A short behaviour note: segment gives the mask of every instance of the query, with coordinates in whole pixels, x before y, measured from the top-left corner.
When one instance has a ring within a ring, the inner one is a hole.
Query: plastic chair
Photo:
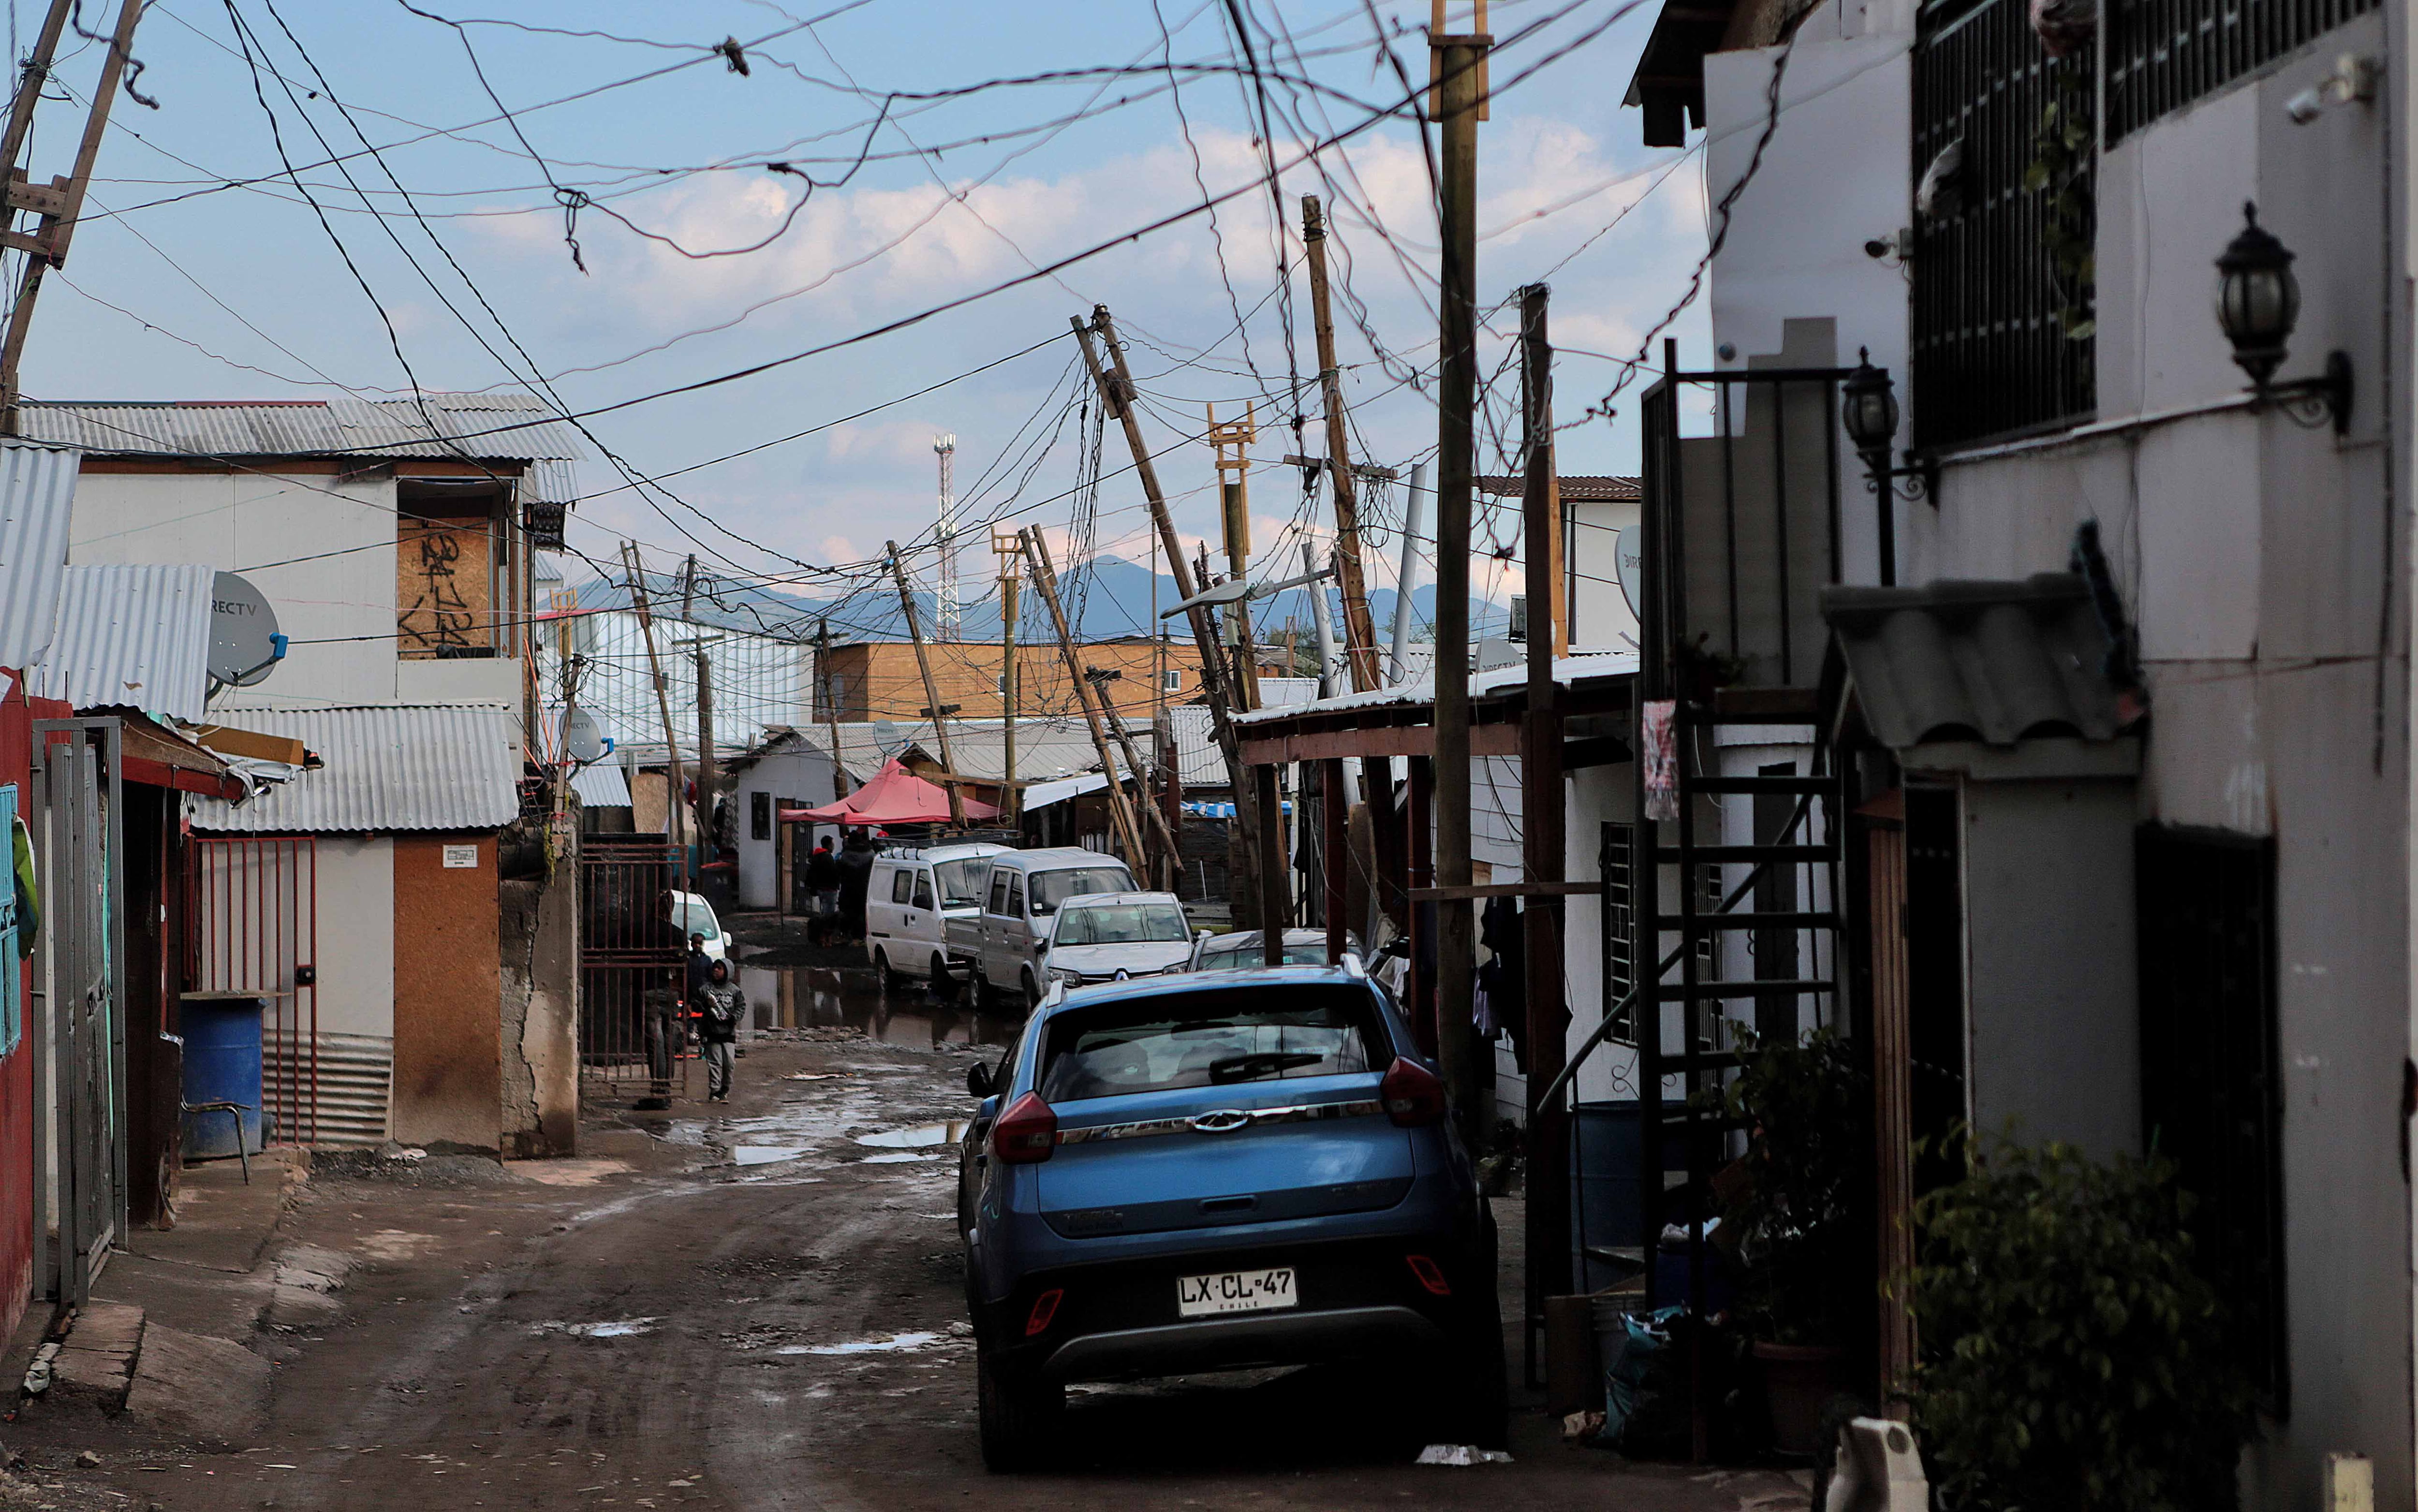
[[[243,1113],[256,1111],[253,1105],[222,1100],[198,1103],[180,1103],[180,1111],[186,1113],[221,1111],[228,1113],[234,1120],[238,1156],[242,1168],[244,1184],[250,1183],[248,1149],[242,1119]]]

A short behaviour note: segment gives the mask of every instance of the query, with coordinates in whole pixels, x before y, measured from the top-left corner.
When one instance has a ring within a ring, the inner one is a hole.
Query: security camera
[[[2326,103],[2325,91],[2321,85],[2313,85],[2292,96],[2287,102],[2285,108],[2289,118],[2294,124],[2304,125],[2316,119],[2324,110]]]

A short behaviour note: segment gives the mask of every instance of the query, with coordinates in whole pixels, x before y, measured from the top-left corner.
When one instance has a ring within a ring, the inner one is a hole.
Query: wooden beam
[[[1564,742],[1562,765],[1565,771],[1630,761],[1634,756],[1627,741],[1616,736],[1600,736],[1569,741]]]
[[[1242,759],[1247,766],[1279,765],[1296,761],[1360,757],[1411,756],[1431,757],[1434,752],[1434,730],[1430,725],[1319,731],[1256,739],[1247,737],[1241,743]],[[1472,725],[1468,731],[1472,756],[1512,756],[1520,753],[1520,725],[1503,724]]]
[[[1501,897],[1595,896],[1601,892],[1601,883],[1594,881],[1555,881],[1522,883],[1417,887],[1411,890],[1410,895],[1414,902],[1456,900],[1472,901]]]
[[[223,726],[203,725],[192,735],[193,742],[222,756],[275,761],[297,767],[305,766],[309,753],[300,740]]]

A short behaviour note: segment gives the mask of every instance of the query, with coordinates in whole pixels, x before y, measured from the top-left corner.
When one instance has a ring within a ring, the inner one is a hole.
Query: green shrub
[[[2183,1221],[2191,1199],[2175,1185],[2169,1163],[2124,1158],[2104,1165],[2060,1143],[2033,1151],[2003,1141],[1967,1151],[1967,1179],[1922,1197],[1915,1210],[1920,1250],[1911,1296],[1923,1352],[1910,1401],[1939,1505],[1951,1512],[2202,1512],[2234,1505],[2238,1453],[2253,1428],[2250,1384],[2228,1346],[2218,1295],[2192,1268]]]
[[[1747,1123],[1752,1136],[1745,1157],[1716,1183],[1723,1189],[1722,1231],[1745,1267],[1738,1311],[1752,1335],[1781,1343],[1840,1346],[1856,1339],[1871,1314],[1873,1252],[1867,1192],[1872,1157],[1870,1138],[1871,1085],[1858,1046],[1824,1029],[1798,1040],[1758,1041],[1747,1025],[1731,1026],[1744,1050],[1738,1076],[1721,1090],[1727,1111]]]

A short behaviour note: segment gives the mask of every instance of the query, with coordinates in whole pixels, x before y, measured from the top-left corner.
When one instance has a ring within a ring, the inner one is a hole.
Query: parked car
[[[1208,971],[1264,968],[1263,933],[1254,930],[1214,935],[1203,932],[1198,937],[1186,967],[1190,971]],[[1327,934],[1323,928],[1288,928],[1283,935],[1284,965],[1327,965]],[[1362,955],[1358,936],[1347,932],[1345,951],[1356,956]]]
[[[1162,892],[1096,893],[1074,897],[1057,909],[1039,946],[1045,982],[1073,986],[1185,970],[1194,945],[1182,905],[1173,893]]]
[[[722,929],[712,906],[703,895],[694,893],[673,892],[668,894],[668,909],[671,921],[679,933],[681,949],[685,953],[691,934],[702,934],[704,953],[712,960],[727,960],[735,943],[733,937]]]
[[[947,920],[972,917],[978,912],[990,858],[1011,848],[998,844],[967,843],[919,848],[901,848],[879,855],[868,879],[866,949],[869,962],[880,971],[885,985],[895,985],[904,978],[920,978],[937,990],[949,990],[955,984],[948,967]]]
[[[1093,893],[1134,892],[1137,884],[1125,864],[1112,857],[1075,847],[1007,851],[988,858],[983,905],[973,915],[946,922],[951,967],[966,970],[979,1006],[997,1007],[1002,993],[1018,993],[1028,1007],[1036,1003],[1046,985],[1040,957],[1053,914],[1070,898]]]
[[[995,1471],[1046,1461],[1069,1384],[1277,1366],[1369,1361],[1415,1384],[1443,1421],[1416,1426],[1449,1441],[1500,1447],[1506,1428],[1503,1335],[1496,1294],[1494,1228],[1467,1152],[1447,1122],[1443,1082],[1384,993],[1352,962],[1341,968],[1279,968],[1240,976],[1172,975],[1050,992],[998,1062],[971,1067],[967,1085],[981,1102],[960,1143],[958,1209],[975,1345],[982,1453]]]

